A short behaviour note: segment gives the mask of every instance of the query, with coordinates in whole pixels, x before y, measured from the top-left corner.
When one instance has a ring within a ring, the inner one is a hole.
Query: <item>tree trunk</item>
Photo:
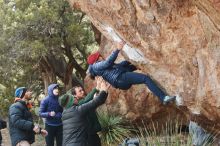
[[[75,65],[71,62],[69,62],[66,68],[65,74],[64,77],[64,83],[66,91],[70,89],[71,87],[72,89],[72,77],[73,65]]]
[[[44,90],[45,95],[49,94],[48,93],[48,90],[47,89],[49,85],[49,84],[54,83],[56,83],[56,77],[55,72],[54,72],[52,67],[51,66],[49,62],[48,62],[46,57],[43,57],[40,61],[40,69],[42,73],[42,77],[44,84],[45,89]]]

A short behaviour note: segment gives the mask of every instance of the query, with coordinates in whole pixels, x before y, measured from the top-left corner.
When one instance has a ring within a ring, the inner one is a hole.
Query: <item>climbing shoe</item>
[[[176,98],[176,96],[165,96],[164,100],[163,101],[164,106],[165,105],[171,101],[174,101]]]
[[[177,106],[183,106],[183,100],[181,96],[177,95],[176,96],[175,95],[176,99],[175,101]]]

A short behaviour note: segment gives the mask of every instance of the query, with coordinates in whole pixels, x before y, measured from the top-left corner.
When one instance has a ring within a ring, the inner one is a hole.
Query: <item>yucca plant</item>
[[[130,136],[134,130],[130,127],[125,125],[126,121],[121,118],[121,117],[105,112],[99,112],[98,116],[100,124],[101,124],[102,130],[99,134],[103,145],[107,146],[112,145],[118,144],[118,143],[122,142],[125,138]]]

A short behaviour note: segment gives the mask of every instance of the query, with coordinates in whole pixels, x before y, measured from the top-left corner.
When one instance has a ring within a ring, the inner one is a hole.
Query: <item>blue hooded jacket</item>
[[[117,80],[120,75],[126,72],[131,72],[137,69],[136,68],[136,67],[131,64],[127,61],[123,61],[117,64],[116,64],[113,62],[117,59],[118,53],[119,55],[120,50],[115,50],[117,51],[113,51],[111,55],[105,60],[97,62],[91,65],[89,65],[89,73],[93,76],[102,76],[104,80],[105,80],[110,83],[113,87],[118,88],[117,85]]]
[[[57,84],[51,84],[50,86],[49,84],[48,91],[48,95],[45,99],[41,101],[40,107],[39,114],[41,117],[46,118],[46,124],[53,126],[58,126],[62,125],[62,121],[61,119],[63,110],[61,106],[59,105],[58,100],[58,96],[55,96],[53,93],[54,88],[55,88],[59,85]],[[56,113],[54,117],[52,117],[49,115],[49,111],[50,112],[53,111]]]

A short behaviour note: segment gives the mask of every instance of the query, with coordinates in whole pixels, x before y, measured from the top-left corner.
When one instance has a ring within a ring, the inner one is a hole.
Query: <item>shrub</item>
[[[108,113],[101,111],[103,112],[99,112],[98,116],[100,124],[101,124],[102,130],[100,133],[100,137],[103,145],[110,145],[119,143],[125,139],[125,138],[130,136],[134,130],[130,127],[126,125],[126,121],[124,120],[120,117],[115,115],[110,115],[112,114]]]

